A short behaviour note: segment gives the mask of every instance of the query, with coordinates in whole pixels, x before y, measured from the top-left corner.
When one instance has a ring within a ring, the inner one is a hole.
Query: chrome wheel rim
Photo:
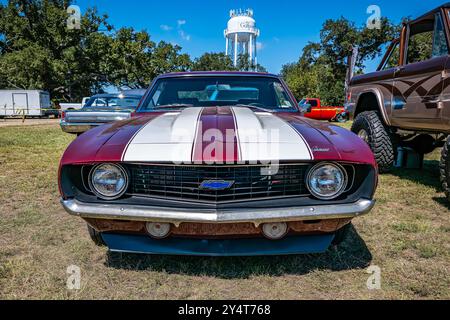
[[[358,132],[358,136],[367,143],[369,142],[369,136],[366,130],[364,129],[363,129]]]

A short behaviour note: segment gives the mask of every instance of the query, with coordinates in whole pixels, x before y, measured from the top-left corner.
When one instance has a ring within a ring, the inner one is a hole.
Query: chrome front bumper
[[[375,201],[363,199],[351,204],[296,207],[265,209],[256,209],[238,208],[230,210],[206,210],[180,209],[127,205],[126,206],[111,204],[93,204],[83,203],[76,200],[63,200],[62,198],[61,202],[64,208],[69,214],[86,218],[118,220],[147,221],[165,223],[171,223],[178,227],[181,223],[241,223],[250,222],[258,226],[263,223],[300,221],[348,218],[354,218],[368,213],[375,206]]]
[[[60,125],[63,132],[68,133],[78,134],[79,133],[83,133],[95,127],[102,125],[104,123],[91,124],[93,123],[75,123],[61,122]]]

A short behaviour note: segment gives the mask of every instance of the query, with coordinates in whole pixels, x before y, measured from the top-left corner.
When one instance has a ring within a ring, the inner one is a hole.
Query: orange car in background
[[[324,120],[340,122],[344,122],[348,121],[348,114],[343,106],[322,106],[320,99],[314,98],[306,98],[299,102],[299,105],[307,111],[304,114],[305,117],[317,120]]]

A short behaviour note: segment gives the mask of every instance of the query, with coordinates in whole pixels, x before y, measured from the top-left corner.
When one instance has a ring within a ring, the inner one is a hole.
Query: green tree
[[[162,41],[158,43],[152,55],[152,65],[150,70],[152,73],[152,78],[161,74],[172,72],[182,72],[189,71],[192,66],[192,62],[188,54],[181,54],[180,52],[182,48],[179,46]]]
[[[231,58],[224,53],[205,53],[201,57],[194,59],[192,70],[195,71],[230,71],[236,69],[233,64]]]
[[[250,61],[250,58],[248,54],[240,54],[238,57],[237,66],[237,70],[242,71],[250,71],[263,72],[267,72],[267,71],[262,65],[258,64],[255,65],[254,63]]]
[[[145,30],[141,31],[136,31],[132,28],[122,28],[115,33],[111,38],[109,47],[104,57],[101,70],[107,77],[109,83],[121,88],[144,88],[148,86],[153,78],[163,73],[189,70],[191,66],[191,61],[189,56],[185,54],[180,54],[181,47],[163,42],[156,43],[152,41],[150,36]]]
[[[189,56],[181,53],[181,47],[164,42],[154,43],[146,31],[136,31],[131,28],[123,28],[116,31],[109,23],[107,15],[99,15],[95,9],[88,9],[82,17],[80,29],[68,30],[67,25],[68,14],[66,10],[71,3],[71,0],[9,0],[7,4],[0,4],[0,88],[47,89],[54,100],[80,101],[82,97],[99,92],[105,85],[113,85],[126,88],[136,88],[148,86],[152,79],[162,73],[188,70],[193,66]]]
[[[392,23],[386,18],[381,19],[381,29],[368,29],[366,26],[359,28],[353,23],[342,17],[336,20],[326,20],[322,27],[320,34],[320,43],[309,43],[304,48],[302,54],[297,63],[285,65],[282,70],[282,75],[298,99],[308,96],[321,98],[325,104],[342,104],[344,100],[344,86],[347,69],[347,57],[351,55],[353,46],[359,46],[359,54],[356,64],[357,72],[362,72],[365,62],[380,55],[383,45],[395,38],[400,30],[399,26]]]
[[[49,90],[54,98],[66,100],[78,99],[87,94],[93,89],[102,85],[103,76],[99,75],[100,58],[104,50],[99,46],[94,51],[90,46],[98,41],[105,41],[107,36],[98,33],[101,29],[106,31],[113,29],[107,22],[107,16],[101,16],[93,9],[89,9],[82,17],[80,30],[68,30],[67,25],[68,16],[66,9],[71,3],[67,0],[11,0],[6,4],[0,4],[0,86],[12,88],[37,89]]]

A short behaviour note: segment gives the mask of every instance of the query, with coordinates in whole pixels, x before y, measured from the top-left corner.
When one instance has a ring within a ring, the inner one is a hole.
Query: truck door
[[[321,110],[319,102],[319,100],[315,99],[309,99],[307,103],[311,105],[311,113],[308,115],[313,119],[320,120],[321,118]]]
[[[26,93],[14,93],[12,94],[13,98],[13,108],[14,114],[19,115],[24,115],[22,114],[28,115],[28,97]]]
[[[448,48],[442,16],[439,12],[423,18],[417,22],[410,25],[405,48],[405,64],[396,68],[392,106],[393,104],[392,116],[395,123],[405,128],[424,129],[434,128],[439,129],[442,124],[439,103],[442,97],[443,81],[443,73],[446,62],[448,58]]]
[[[442,100],[439,108],[441,108],[441,120],[443,128],[442,127],[443,131],[450,132],[450,58],[447,58],[445,69],[442,75],[443,79]],[[444,21],[447,21],[446,25],[448,30],[450,31],[450,10],[446,9],[444,18],[445,17]]]

